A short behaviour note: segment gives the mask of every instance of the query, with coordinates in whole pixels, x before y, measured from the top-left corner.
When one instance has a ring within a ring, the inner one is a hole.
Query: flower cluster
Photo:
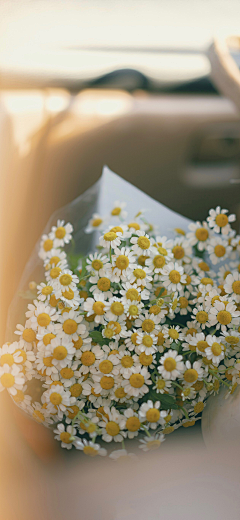
[[[109,456],[115,460],[126,455],[124,440],[139,437],[140,447],[145,451],[159,447],[165,436],[181,426],[190,427],[200,418],[208,396],[216,392],[224,384],[231,394],[240,382],[240,236],[230,227],[235,217],[219,207],[211,210],[205,222],[190,223],[188,232],[176,228],[174,239],[159,235],[146,221],[141,211],[133,222],[128,222],[124,203],[116,202],[108,219],[94,213],[85,232],[100,231],[99,244],[95,252],[85,258],[64,252],[64,246],[71,243],[73,227],[60,220],[41,241],[39,255],[45,266],[45,280],[38,285],[32,282],[33,302],[29,303],[24,325],[17,325],[18,342],[6,343],[0,350],[0,390],[6,389],[17,404],[37,421],[53,429],[63,448],[76,448],[91,456],[106,454],[107,443],[114,441],[122,445]],[[37,402],[31,395],[32,379],[39,380],[41,390]]]

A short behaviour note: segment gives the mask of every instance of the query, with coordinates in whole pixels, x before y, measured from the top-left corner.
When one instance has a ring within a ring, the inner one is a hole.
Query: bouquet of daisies
[[[145,451],[159,447],[165,436],[181,426],[193,426],[200,417],[208,397],[224,385],[231,394],[240,382],[239,374],[240,352],[240,238],[230,226],[236,217],[220,207],[210,210],[205,222],[190,222],[175,214],[175,228],[171,227],[170,217],[165,225],[170,230],[166,235],[159,232],[156,225],[162,223],[155,217],[155,225],[147,217],[147,213],[140,207],[134,218],[129,219],[125,202],[108,200],[109,214],[94,213],[80,235],[77,254],[73,234],[73,225],[58,219],[48,233],[44,234],[39,245],[39,258],[44,267],[42,280],[31,282],[24,296],[31,299],[22,324],[16,327],[17,341],[5,343],[0,350],[0,390],[7,390],[15,403],[39,423],[51,428],[63,448],[76,448],[91,456],[107,454],[106,446],[113,440],[116,444],[109,456],[114,459],[126,454],[125,439],[139,439],[139,447]],[[84,255],[81,251],[83,232],[91,239],[92,252]],[[37,379],[40,384],[36,395],[34,383]],[[131,205],[136,205],[141,197],[136,196]],[[186,229],[180,228],[183,221]]]

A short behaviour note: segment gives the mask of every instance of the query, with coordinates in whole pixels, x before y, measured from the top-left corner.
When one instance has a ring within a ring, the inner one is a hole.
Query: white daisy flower
[[[129,408],[123,412],[126,419],[125,429],[127,430],[127,437],[131,439],[132,439],[138,435],[141,424],[137,414],[132,408]]]
[[[27,388],[27,386],[25,386],[21,389],[23,390],[17,390],[16,394],[11,396],[17,406],[21,407],[20,408],[28,413],[30,413],[30,408],[32,400],[32,397],[28,395],[25,393]]]
[[[133,370],[131,375],[124,381],[123,382],[123,386],[125,391],[129,396],[136,397],[140,397],[149,392],[149,390],[148,386],[152,384],[152,382],[150,378],[150,375],[146,367],[142,367],[138,366],[133,368]]]
[[[221,332],[221,334],[220,338],[226,342],[228,346],[232,347],[233,348],[239,348],[240,333],[237,331],[232,330],[229,330]]]
[[[222,328],[220,330],[225,331],[228,327],[230,328],[235,325],[239,325],[240,312],[236,310],[236,306],[234,303],[230,302],[226,304],[225,302],[216,300],[211,308],[209,312],[209,320],[210,326],[216,326],[216,329]]]
[[[140,408],[138,413],[141,423],[144,423],[146,420],[149,424],[150,429],[156,429],[159,423],[160,419],[160,401],[156,401],[154,404],[152,400],[148,400],[147,402],[142,404]]]
[[[85,228],[85,232],[88,233],[88,234],[93,232],[94,231],[99,230],[99,231],[103,230],[106,226],[109,218],[105,216],[103,217],[98,214],[99,213],[94,213],[88,223],[87,227]]]
[[[176,292],[180,292],[181,294],[182,288],[182,284],[186,284],[186,275],[184,274],[184,270],[182,266],[180,266],[176,261],[175,263],[171,262],[169,264],[165,266],[162,270],[162,274],[161,279],[164,287],[166,287],[168,291]]]
[[[65,412],[67,407],[68,408],[72,406],[71,405],[75,404],[76,398],[72,397],[70,391],[65,389],[62,385],[53,385],[50,389],[45,391],[42,395],[42,401],[48,405],[50,405],[53,410],[56,406],[60,411]]]
[[[126,219],[127,215],[127,211],[124,211],[125,206],[126,208],[126,204],[125,202],[115,201],[113,207],[113,208],[111,211],[111,216],[116,216],[124,220]]]
[[[49,234],[49,238],[53,240],[54,242],[54,246],[57,247],[62,247],[66,244],[67,244],[71,241],[72,237],[73,226],[69,223],[65,224],[65,220],[58,220],[57,222],[57,226],[53,226],[50,233]]]
[[[130,249],[126,247],[122,247],[121,249],[117,248],[114,249],[114,253],[112,256],[112,269],[116,279],[113,280],[117,283],[121,280],[127,280],[129,271],[133,271],[137,266],[136,257]]]
[[[27,327],[20,324],[19,323],[16,327],[17,331],[16,329],[15,334],[17,335],[23,340],[26,347],[26,348],[31,349],[33,344],[36,340],[36,332],[32,329]]]
[[[36,329],[39,333],[43,333],[44,329],[47,329],[51,322],[55,322],[59,317],[55,309],[41,302],[34,300],[34,304],[29,304],[28,307],[29,310],[26,312],[26,316],[29,320],[31,324],[31,328],[36,331]]]
[[[162,442],[164,442],[165,438],[163,434],[158,434],[151,436],[147,436],[142,439],[140,439],[140,443],[139,448],[143,450],[144,452],[151,451],[155,450],[159,448]]]
[[[131,272],[131,275],[129,272],[128,279],[129,283],[131,284],[135,284],[138,286],[146,287],[146,289],[152,289],[152,286],[150,282],[152,281],[152,271],[149,267],[145,266],[140,267],[142,268],[138,267]]]
[[[211,233],[207,223],[205,222],[200,223],[202,222],[196,221],[198,222],[190,223],[188,227],[190,231],[187,235],[187,239],[188,239],[191,246],[195,246],[196,245],[199,251],[204,251],[206,248],[208,244]]]
[[[209,347],[206,348],[205,353],[206,357],[212,361],[214,365],[219,365],[220,361],[224,358],[224,347],[221,343],[221,340],[214,335],[208,335],[206,339],[207,343],[208,343]]]
[[[173,326],[168,327],[164,325],[162,330],[165,335],[165,336],[167,339],[167,343],[169,346],[172,342],[176,342],[181,341],[184,339],[184,335],[182,330],[180,326],[178,325],[177,324],[174,328]]]
[[[98,345],[93,345],[95,346],[91,346],[91,350],[87,350],[81,351],[81,354],[78,359],[81,364],[79,368],[79,375],[90,373],[96,373],[96,360],[101,360],[104,356],[104,350]],[[98,393],[100,392],[95,392]]]
[[[58,316],[58,322],[56,325],[56,329],[57,333],[63,336],[64,334],[72,340],[76,341],[80,336],[86,332],[86,325],[82,323],[83,319],[83,316],[79,314],[79,312],[72,309],[68,312],[64,312],[61,316]]]
[[[236,219],[236,215],[232,214],[232,215],[227,216],[228,210],[224,209],[223,208],[222,210],[220,206],[217,206],[216,210],[212,209],[209,211],[209,215],[207,218],[208,223],[210,228],[214,228],[213,229],[215,233],[220,233],[220,232],[224,235],[228,235],[231,230],[231,227],[229,223],[233,223]]]
[[[37,290],[38,294],[37,299],[42,302],[49,301],[52,293],[53,293],[53,288],[50,284],[42,283],[41,284],[37,286]]]
[[[199,355],[201,355],[205,356],[205,351],[208,346],[209,346],[206,340],[206,336],[203,332],[199,332],[194,335],[188,335],[185,337],[186,345],[186,350],[196,351]]]
[[[102,335],[104,338],[111,339],[120,340],[118,339],[123,338],[127,337],[128,333],[126,326],[124,321],[120,323],[121,322],[115,321],[110,321],[102,331]]]
[[[120,450],[116,450],[112,451],[108,458],[110,458],[115,461],[126,461],[130,460],[135,461],[137,460],[137,456],[135,454],[127,452],[127,450],[126,449],[122,449]]]
[[[141,328],[144,333],[151,334],[151,333],[157,335],[157,334],[160,329],[160,323],[161,319],[165,316],[165,310],[164,310],[159,313],[160,314],[154,315],[152,312],[151,314],[145,311],[144,314],[140,314],[138,318],[136,319],[135,323],[136,327],[141,327]],[[137,331],[140,332],[142,331]]]
[[[102,429],[102,439],[106,442],[110,442],[114,440],[116,442],[120,442],[126,437],[126,433],[124,431],[126,422],[126,418],[122,415],[113,407],[109,407],[105,406],[104,411],[107,417],[103,416],[101,422],[100,420],[99,425]]]
[[[137,334],[137,340],[136,340],[138,348],[136,349],[140,352],[143,352],[148,355],[152,354],[157,351],[157,340],[158,340],[157,336],[152,333],[148,334],[145,333],[141,331],[138,331]]]
[[[153,388],[156,392],[157,393],[162,393],[160,394],[168,393],[172,386],[171,380],[166,380],[159,377],[156,377],[155,384],[153,387]]]
[[[137,285],[138,284],[131,284],[128,282],[124,283],[123,284],[123,289],[120,290],[120,294],[122,295],[122,301],[124,305],[128,300],[131,301],[135,301],[135,300],[139,301],[144,300],[148,300],[150,295],[150,291],[145,288],[142,289],[142,287]]]
[[[231,295],[238,304],[240,301],[240,274],[237,270],[232,273],[227,275],[225,282],[223,286],[226,293]]]
[[[77,275],[74,275],[72,271],[68,269],[63,269],[59,277],[53,281],[53,287],[55,292],[56,298],[60,298],[65,291],[70,291],[68,290],[76,291],[76,288],[79,282],[79,279]]]
[[[123,239],[123,234],[120,232],[109,231],[100,237],[99,241],[99,245],[109,250],[110,248],[114,249],[120,246],[121,242]]]
[[[210,256],[210,259],[213,265],[215,265],[220,262],[225,260],[229,255],[232,250],[232,246],[228,246],[228,241],[223,239],[220,237],[216,238],[214,237],[209,240],[209,243],[207,247],[207,251]]]
[[[70,307],[76,310],[84,301],[84,298],[80,296],[80,292],[77,289],[73,291],[72,289],[66,289],[63,291],[62,292],[61,300],[68,306],[66,307]]]
[[[172,252],[174,259],[178,262],[183,263],[190,263],[192,254],[192,248],[188,239],[187,241],[185,237],[177,237],[173,242],[172,248]]]
[[[180,354],[179,356],[176,350],[171,350],[171,349],[163,355],[160,359],[161,366],[158,366],[158,371],[162,376],[164,379],[169,380],[176,380],[184,371],[185,367],[183,362],[182,360],[183,358]]]
[[[21,371],[21,367],[17,366],[15,363],[11,366],[7,365],[9,364],[4,364],[4,365],[0,367],[0,392],[7,388],[8,393],[13,396],[16,395],[18,390],[22,390],[23,386],[24,386],[25,380],[23,372]]]
[[[67,336],[63,337],[57,336],[56,338],[52,339],[50,344],[46,348],[45,353],[52,356],[52,362],[59,370],[64,367],[71,363],[76,350],[72,341],[71,342]]]
[[[82,450],[84,454],[90,456],[90,457],[94,457],[98,455],[102,456],[106,456],[107,454],[107,450],[103,448],[98,444],[97,444],[92,441],[88,441],[85,439],[77,439],[75,443],[75,447],[80,450]]]
[[[196,361],[191,365],[190,361],[188,360],[187,359],[185,366],[186,369],[183,374],[183,378],[186,384],[190,386],[195,383],[198,379],[199,380],[203,379],[205,372],[201,365],[201,361]]]
[[[179,307],[177,307],[176,312],[179,312],[181,316],[182,315],[187,315],[187,314],[192,312],[192,302],[190,299],[191,296],[189,291],[185,291],[183,295],[178,298],[178,303]]]
[[[103,293],[106,299],[112,297],[114,289],[111,285],[111,283],[113,280],[111,275],[110,273],[110,277],[107,277],[108,273],[106,271],[106,276],[102,277],[99,278],[98,275],[94,276],[95,277],[90,277],[89,282],[94,285],[92,285],[89,290],[93,295],[96,293]]]
[[[65,428],[64,424],[60,423],[54,431],[55,435],[56,434],[54,438],[61,442],[61,447],[64,448],[68,449],[68,450],[72,448],[72,446],[78,447],[77,443],[77,439],[76,436],[77,432],[76,428],[72,427],[73,426],[68,426]]]
[[[131,246],[135,255],[140,256],[138,255],[149,256],[149,252],[153,252],[153,239],[149,237],[150,236],[143,231],[136,231],[137,236],[133,236],[130,240],[130,243],[134,245]]]
[[[92,273],[93,276],[97,274],[99,278],[103,276],[105,276],[106,270],[106,266],[109,262],[109,258],[105,255],[100,254],[96,252],[93,254],[91,254],[87,257],[86,262],[86,268],[88,272]]]
[[[46,279],[50,278],[49,273],[49,271],[53,268],[58,266],[58,267],[63,269],[68,266],[67,265],[67,257],[66,252],[58,248],[53,248],[48,254],[45,258],[44,262],[44,266],[46,271]]]
[[[121,351],[116,354],[117,364],[118,362],[117,367],[119,374],[120,374],[125,378],[129,378],[130,376],[133,372],[134,368],[138,363],[138,356],[134,355],[132,356],[130,352],[126,349]]]
[[[51,354],[47,353],[46,352],[46,347],[44,346],[40,348],[38,348],[36,355],[36,368],[38,372],[41,376],[50,376],[53,374],[57,374],[58,371],[56,367],[53,363],[53,359]]]
[[[208,327],[212,326],[210,324],[210,315],[208,310],[202,305],[198,305],[193,309],[193,313],[191,317],[193,318],[193,326],[199,326],[204,330],[206,326]]]
[[[46,426],[53,424],[53,419],[50,414],[51,413],[38,402],[35,402],[30,405],[28,412],[35,421],[39,424]]]
[[[95,323],[100,324],[105,324],[105,318],[106,318],[105,314],[107,309],[106,308],[106,303],[105,295],[102,293],[95,293],[93,298],[87,298],[87,299],[83,304],[83,309],[88,312],[87,313],[87,317],[94,315],[94,319]]]
[[[38,256],[42,259],[43,259],[44,261],[47,256],[48,258],[51,253],[51,249],[52,250],[54,246],[54,242],[50,237],[49,239],[49,235],[44,234],[41,238]]]
[[[105,309],[106,313],[105,317],[107,321],[114,321],[121,320],[125,319],[125,309],[121,298],[118,298],[114,296],[107,301],[105,305]]]
[[[9,343],[5,343],[0,349],[0,366],[2,367],[6,364],[10,367],[14,365],[15,364],[22,364],[23,360],[20,349],[19,348],[19,344],[17,341],[11,344]]]
[[[125,316],[131,320],[134,320],[139,317],[140,314],[143,309],[144,305],[141,301],[133,300],[134,301],[127,301],[124,306]]]

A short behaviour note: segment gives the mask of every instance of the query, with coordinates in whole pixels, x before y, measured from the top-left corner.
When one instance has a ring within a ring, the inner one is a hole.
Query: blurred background
[[[52,213],[81,194],[99,178],[104,164],[166,206],[190,218],[205,219],[210,207],[222,206],[237,214],[239,227],[240,211],[240,119],[239,110],[231,95],[226,96],[214,76],[208,50],[215,37],[222,41],[229,35],[240,36],[240,0],[27,0],[0,0],[0,226],[1,240],[0,335],[3,342],[8,307],[19,282],[21,274],[35,244]],[[230,49],[230,56],[237,69],[240,64],[240,53],[238,45]],[[223,508],[218,518],[227,518]],[[14,437],[12,443],[18,445],[18,437]],[[16,518],[5,513],[4,519]],[[173,518],[167,515],[167,505],[163,518]],[[56,518],[51,513],[45,518]]]

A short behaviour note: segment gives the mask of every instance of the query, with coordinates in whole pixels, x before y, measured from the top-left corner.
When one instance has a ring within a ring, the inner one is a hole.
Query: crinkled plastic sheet
[[[114,203],[117,200],[127,202],[128,222],[133,221],[139,210],[146,210],[145,216],[146,220],[158,228],[158,234],[163,235],[167,235],[169,239],[175,236],[174,228],[181,228],[186,231],[190,220],[176,213],[150,197],[134,186],[114,173],[106,166],[103,169],[101,178],[89,189],[70,203],[54,212],[47,224],[42,234],[48,233],[53,225],[55,225],[58,219],[62,219],[66,222],[71,222],[74,228],[73,238],[74,240],[74,254],[81,254],[84,256],[94,251],[96,245],[99,237],[99,232],[95,232],[90,234],[85,233],[85,229],[93,213],[98,213],[102,216],[110,214]],[[6,333],[6,341],[16,340],[14,333],[16,329],[16,324],[25,322],[25,313],[27,309],[27,305],[31,300],[25,299],[21,294],[28,291],[28,285],[30,281],[35,281],[40,284],[44,279],[44,273],[43,262],[38,256],[40,237],[24,270],[20,283],[9,308],[8,315]],[[115,225],[120,222],[114,216],[109,224]]]

